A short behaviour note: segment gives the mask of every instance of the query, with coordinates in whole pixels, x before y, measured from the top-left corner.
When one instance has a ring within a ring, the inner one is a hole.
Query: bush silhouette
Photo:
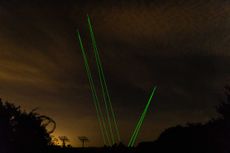
[[[49,133],[46,128],[48,124],[52,122],[55,126],[55,122],[51,119],[45,116],[42,116],[36,113],[35,114],[35,110],[32,111],[27,113],[27,112],[21,110],[20,106],[16,106],[13,104],[6,102],[2,102],[1,98],[0,100],[0,152],[3,153],[17,153],[21,152],[25,153],[44,152],[44,151],[48,145],[52,144],[51,139],[50,132],[52,132],[53,132],[53,128]],[[49,122],[44,123],[45,120]]]
[[[217,111],[221,116],[215,119],[212,119],[206,123],[191,123],[184,126],[179,125],[174,127],[169,128],[164,131],[155,142],[142,143],[138,146],[139,150],[148,152],[147,148],[157,153],[165,152],[190,153],[200,153],[204,152],[215,153],[223,153],[230,152],[230,147],[229,145],[230,139],[230,88],[228,85],[225,89],[226,89],[226,94],[227,100],[223,102],[217,107]]]

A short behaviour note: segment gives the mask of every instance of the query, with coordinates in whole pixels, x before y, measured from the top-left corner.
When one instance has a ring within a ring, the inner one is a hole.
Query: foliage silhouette
[[[191,123],[184,126],[179,125],[177,126],[166,129],[159,137],[156,141],[152,142],[145,142],[139,144],[137,148],[138,148],[139,152],[148,152],[153,151],[156,153],[173,152],[182,153],[186,152],[187,153],[201,153],[205,152],[214,153],[225,153],[230,152],[230,144],[229,146],[230,138],[230,87],[226,85],[226,94],[227,100],[223,102],[218,106],[216,110],[221,116],[215,119],[212,119],[206,123]]]
[[[44,152],[44,151],[48,146],[52,144],[50,135],[52,131],[53,131],[55,127],[55,123],[53,120],[48,117],[39,115],[39,114],[34,111],[37,109],[30,111],[32,112],[26,112],[21,110],[20,106],[16,106],[13,104],[6,102],[2,102],[1,98],[0,101],[0,152],[3,153],[17,153],[21,152],[25,153]],[[46,130],[46,128],[51,122],[54,126],[50,132]],[[43,124],[44,120],[49,120],[49,123]]]

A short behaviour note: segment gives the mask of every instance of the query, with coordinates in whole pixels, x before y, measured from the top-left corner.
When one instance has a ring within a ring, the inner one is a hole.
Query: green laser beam
[[[147,110],[149,106],[146,105],[146,107],[142,114],[140,119],[133,134],[131,139],[130,140],[129,144],[128,145],[129,147],[133,147],[136,141],[136,139],[138,135],[140,132],[141,125],[143,124],[144,119],[146,115]]]
[[[78,33],[78,37],[81,49],[83,56],[84,61],[87,74],[88,77],[91,90],[94,103],[96,110],[97,116],[99,123],[99,124],[103,138],[104,144],[107,144],[106,140],[107,142],[108,140],[108,144],[111,145],[108,135],[103,117],[102,111],[101,110],[100,105],[98,101],[98,98],[94,84],[91,73],[88,63],[87,57],[84,49],[81,37],[79,32],[76,33]]]
[[[143,116],[142,114],[138,122],[134,131],[130,140],[128,144],[128,147],[131,147],[134,140],[134,138],[138,130],[139,126],[141,122],[142,119],[143,121]]]
[[[115,140],[114,142],[114,137],[112,129],[111,121],[109,111],[107,102],[106,98],[105,91],[103,83],[101,71],[99,63],[97,56],[96,57],[96,61],[99,77],[100,83],[101,85],[103,98],[105,105],[106,110],[107,118],[108,123],[111,137],[112,141],[112,144],[114,144]],[[90,29],[90,33],[92,40],[94,52],[95,54],[97,53],[95,53],[97,49],[96,50],[96,46],[94,38],[92,33],[91,26]],[[90,22],[89,23],[90,25]]]
[[[120,141],[120,138],[118,132],[116,123],[115,118],[114,112],[112,106],[110,102],[110,98],[108,94],[108,93],[107,89],[108,90],[106,85],[104,76],[103,75],[102,70],[101,71],[101,73],[100,73],[102,77],[102,81],[104,82],[102,82],[104,86],[104,92],[105,94],[103,95],[107,96],[104,98],[107,98],[108,108],[110,114],[111,112],[112,118],[111,125],[112,127],[112,123],[115,127],[115,131],[117,135],[116,138],[117,136],[118,141]],[[99,64],[101,70],[102,68],[101,69],[101,65],[98,57],[98,53],[96,51],[96,56],[95,54],[97,61],[98,65]],[[112,130],[114,130],[113,127]]]
[[[103,140],[105,144],[106,143],[105,141],[105,137],[102,127],[102,125],[99,113],[98,107],[97,100],[96,101],[97,97],[96,94],[94,92],[92,82],[90,75],[90,73],[89,68],[87,63],[88,63],[86,56],[86,53],[85,53],[81,38],[80,34],[78,31],[78,36],[82,52],[85,64],[85,66],[87,73],[89,81],[90,86],[92,93],[93,99],[95,106],[98,118],[101,130],[103,136]]]
[[[141,119],[139,121],[134,134],[133,133],[133,138],[130,143],[129,146],[132,147],[133,147],[136,141],[136,139],[139,133],[140,133],[140,129],[142,125],[146,115],[147,111],[153,95],[155,91],[155,88],[152,93],[146,106],[141,116]]]
[[[128,144],[128,147],[133,147],[136,141],[137,137],[140,132],[141,127],[143,124],[144,119],[146,115],[147,111],[152,100],[154,94],[156,90],[156,87],[154,87],[154,88],[147,103],[143,112],[136,126],[135,131],[134,131],[130,140]]]
[[[145,116],[145,109],[143,114],[142,112],[142,114],[140,120],[139,120],[134,132],[130,142],[128,146],[131,147],[132,147],[135,142],[135,138],[140,128],[140,126]]]
[[[89,81],[91,86],[91,90],[94,97],[94,101],[97,103],[95,103],[96,109],[99,115],[99,117],[100,115],[102,119],[101,123],[100,121],[100,117],[99,118],[99,123],[103,124],[102,125],[105,130],[106,137],[108,141],[108,143],[110,143],[108,139],[108,135],[106,130],[104,121],[102,113],[100,107],[98,100],[98,99],[94,85],[91,74],[89,68],[85,52],[83,52],[83,56],[86,62],[85,61],[86,66],[85,64],[87,72],[87,73],[89,77]],[[103,129],[102,132],[103,134]]]
[[[120,141],[120,136],[116,120],[114,111],[113,110],[112,104],[111,103],[111,99],[109,94],[108,89],[106,82],[105,76],[103,70],[100,58],[98,51],[98,49],[96,43],[95,37],[93,31],[92,25],[90,19],[89,15],[88,17],[88,22],[90,30],[91,37],[93,44],[95,56],[98,67],[99,75],[101,76],[100,81],[102,82],[101,86],[102,84],[102,89],[104,90],[103,95],[107,97],[109,108],[111,112],[114,126],[115,126],[115,130],[117,135],[118,141]],[[106,101],[106,98],[105,99]]]
[[[128,147],[130,147],[134,139],[135,135],[136,134],[141,120],[142,120],[143,116],[142,114],[140,118],[141,119],[139,119],[134,131],[132,135],[128,144]]]
[[[142,125],[144,120],[146,116],[146,111],[145,111],[141,118],[140,122],[139,122],[137,130],[132,141],[130,146],[133,147],[135,145],[136,139],[138,135],[140,132],[141,125]]]
[[[142,125],[146,115],[148,109],[151,102],[151,101],[156,89],[156,86],[153,90],[153,91],[151,95],[145,108],[143,114],[142,112],[142,116],[138,125],[137,124],[137,129],[131,144],[131,147],[133,147],[136,141],[137,137],[140,132],[140,129]]]

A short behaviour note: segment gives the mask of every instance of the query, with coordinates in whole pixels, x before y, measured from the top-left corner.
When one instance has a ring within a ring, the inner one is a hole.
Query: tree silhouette
[[[216,110],[221,116],[217,118],[212,119],[205,123],[191,123],[183,126],[179,125],[174,127],[171,127],[162,132],[158,139],[156,141],[149,143],[142,143],[139,147],[142,151],[147,148],[152,150],[154,152],[175,152],[180,153],[184,152],[189,153],[197,153],[202,152],[217,153],[215,152],[221,153],[225,153],[230,152],[230,144],[229,146],[230,138],[230,86],[225,86],[227,99],[219,105]]]
[[[230,117],[230,86],[226,86],[225,89],[226,89],[225,91],[226,97],[226,101],[224,101],[218,106],[217,107],[217,111],[224,119],[228,119],[229,121]]]
[[[66,142],[69,142],[70,141],[68,137],[66,136],[59,136],[59,140],[60,139],[62,143],[62,147],[65,148],[66,146]]]
[[[51,138],[50,134],[54,131],[55,127],[55,123],[51,118],[44,116],[42,116],[35,112],[36,109],[35,109],[28,113],[24,111],[21,110],[20,106],[16,106],[13,104],[6,102],[2,102],[1,98],[0,100],[0,152],[3,153],[10,152],[8,153],[21,152],[43,152],[45,148],[47,148],[51,143]],[[46,127],[51,124],[53,124],[53,127],[51,127],[51,131],[47,131]],[[46,120],[50,120],[48,124],[43,124],[44,118],[46,118]]]
[[[221,116],[220,118],[214,119],[207,124],[207,126],[212,133],[213,131],[212,138],[212,146],[215,142],[215,144],[218,148],[218,151],[226,152],[230,152],[230,144],[229,146],[230,138],[230,100],[230,86],[226,86],[225,88],[226,100],[222,101],[222,103],[217,107],[217,111]],[[209,137],[210,139],[210,136]]]
[[[81,136],[77,138],[82,142],[82,148],[86,147],[85,146],[85,142],[89,141],[89,139],[85,136]]]

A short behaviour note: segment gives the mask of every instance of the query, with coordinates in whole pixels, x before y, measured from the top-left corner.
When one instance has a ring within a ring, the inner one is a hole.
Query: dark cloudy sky
[[[0,0],[0,96],[4,99],[19,105],[28,110],[38,107],[40,113],[50,116],[57,122],[56,136],[65,135],[71,139],[73,145],[79,145],[77,136],[85,135],[89,137],[91,145],[102,145],[102,140],[99,131],[86,73],[84,67],[80,49],[76,36],[76,29],[80,30],[89,55],[90,65],[94,62],[86,19],[87,13],[91,16],[107,79],[113,105],[116,112],[123,141],[127,143],[139,115],[142,111],[152,88],[157,84],[158,88],[138,141],[155,140],[163,130],[168,127],[189,122],[195,122],[206,121],[215,116],[215,107],[223,96],[224,86],[230,83],[230,2],[226,0],[148,0],[144,1],[136,0],[129,0],[125,2],[117,0],[98,1],[56,0]]]

